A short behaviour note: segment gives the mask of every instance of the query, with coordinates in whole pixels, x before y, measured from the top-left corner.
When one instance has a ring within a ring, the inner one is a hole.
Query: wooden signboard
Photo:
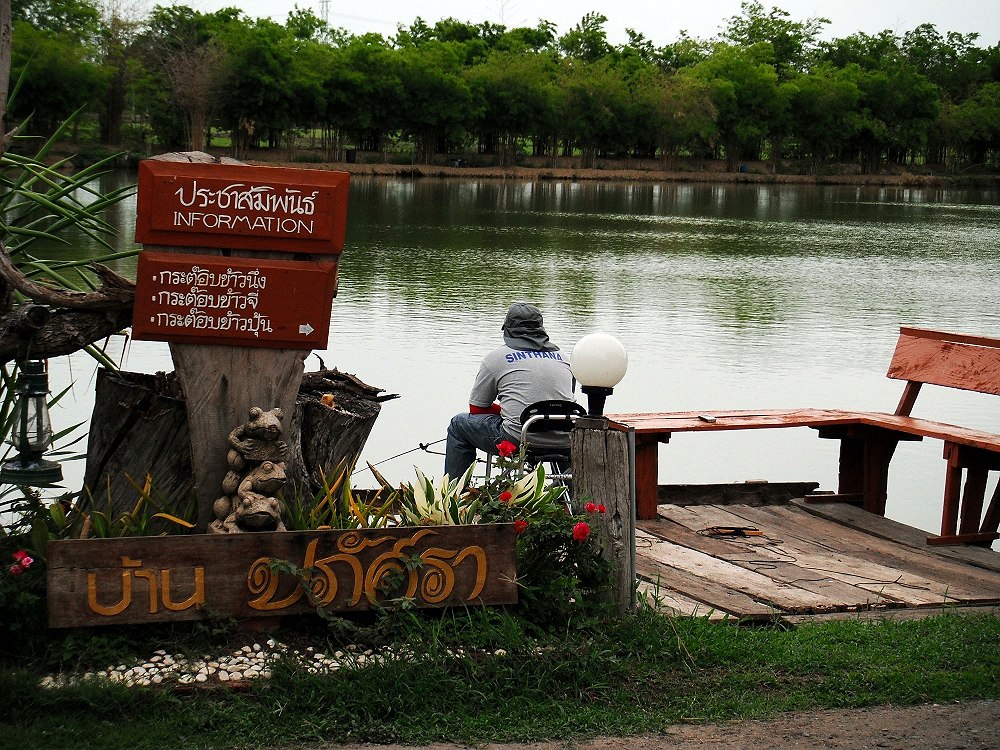
[[[174,161],[144,160],[139,164],[136,241],[148,245],[264,250],[334,255],[342,251],[345,239],[349,177],[346,172]]]
[[[292,349],[326,349],[328,342],[332,298],[336,282],[337,267],[335,263],[308,262],[193,255],[142,251],[138,261],[132,335],[135,339],[207,344],[221,344]]]
[[[318,605],[333,611],[360,611],[391,598],[408,597],[419,607],[517,603],[515,548],[515,532],[512,523],[339,531],[283,532],[51,541],[48,545],[48,611],[50,628],[192,620],[213,616],[255,618],[313,612]],[[312,571],[308,592],[296,575],[276,572],[271,561],[278,560]]]

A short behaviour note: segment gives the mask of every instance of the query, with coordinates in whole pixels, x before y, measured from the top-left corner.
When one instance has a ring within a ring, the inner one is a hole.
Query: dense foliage
[[[419,17],[391,38],[330,28],[308,10],[296,8],[282,25],[267,19],[251,19],[234,7],[206,14],[185,5],[156,6],[146,17],[129,17],[125,6],[85,0],[16,0],[12,81],[25,74],[11,112],[14,119],[34,112],[31,127],[43,132],[85,102],[99,120],[102,140],[112,145],[153,140],[160,147],[202,148],[213,133],[227,137],[238,157],[250,146],[290,147],[296,137],[308,134],[325,159],[340,159],[347,148],[388,153],[403,144],[415,160],[427,162],[442,154],[474,155],[485,163],[510,164],[527,154],[546,157],[575,153],[589,167],[598,157],[725,158],[731,167],[743,160],[794,160],[814,171],[832,162],[855,162],[871,172],[891,164],[927,164],[954,170],[998,166],[1000,155],[1000,46],[979,48],[976,34],[944,33],[926,23],[900,35],[889,31],[822,40],[826,19],[793,20],[786,11],[747,1],[714,40],[682,38],[658,48],[640,31],[628,30],[628,43],[613,46],[607,39],[605,16],[591,12],[565,34],[545,20],[532,29],[444,19],[430,25]]]

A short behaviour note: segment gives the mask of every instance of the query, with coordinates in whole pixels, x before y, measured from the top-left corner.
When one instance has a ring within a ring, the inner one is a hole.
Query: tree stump
[[[133,509],[149,475],[150,495],[157,509],[194,520],[196,491],[186,402],[177,373],[139,374],[101,369],[98,373],[95,402],[88,442],[83,501],[94,509],[119,514]],[[333,369],[304,374],[290,419],[285,417],[284,438],[289,444],[286,492],[316,493],[322,489],[324,476],[332,481],[339,472],[353,470],[384,402],[398,396],[366,384],[352,375]],[[215,438],[224,457],[228,433],[236,422]],[[204,531],[207,519],[197,518],[200,531]],[[220,496],[221,486],[205,490]]]

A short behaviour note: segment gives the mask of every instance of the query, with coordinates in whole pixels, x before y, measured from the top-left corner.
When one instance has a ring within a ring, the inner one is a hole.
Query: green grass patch
[[[53,689],[39,688],[40,667],[8,669],[0,675],[0,693],[19,698],[0,703],[0,723],[6,727],[2,745],[21,748],[249,748],[345,741],[387,743],[526,741],[665,731],[671,724],[763,717],[790,710],[996,698],[1000,659],[1000,617],[942,615],[915,622],[835,622],[789,630],[738,627],[695,619],[671,619],[645,612],[622,622],[593,623],[555,635],[530,634],[513,616],[495,611],[406,616],[397,632],[383,628],[364,631],[407,646],[414,658],[326,674],[311,674],[291,662],[278,663],[270,680],[259,680],[245,693],[221,688],[185,692],[96,683]],[[319,632],[309,636],[317,646],[332,647]]]

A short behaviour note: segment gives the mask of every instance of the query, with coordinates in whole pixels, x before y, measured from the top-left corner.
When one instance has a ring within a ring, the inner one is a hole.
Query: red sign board
[[[337,255],[343,250],[345,236],[349,181],[349,173],[318,170],[145,160],[139,166],[136,231],[136,241],[144,244],[281,251]]]
[[[133,322],[133,335],[136,339],[191,343],[237,345],[269,348],[322,349],[327,348],[332,300],[336,283],[337,265],[329,263],[192,255],[144,251],[139,254]]]

